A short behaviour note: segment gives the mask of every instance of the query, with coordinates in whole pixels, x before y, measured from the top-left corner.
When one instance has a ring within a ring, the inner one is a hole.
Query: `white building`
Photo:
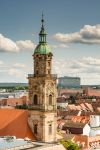
[[[66,109],[68,105],[68,102],[57,102],[57,107],[63,108]]]
[[[90,128],[90,134],[88,135],[93,136],[100,135],[100,115],[91,115],[90,118],[90,126],[91,130]]]

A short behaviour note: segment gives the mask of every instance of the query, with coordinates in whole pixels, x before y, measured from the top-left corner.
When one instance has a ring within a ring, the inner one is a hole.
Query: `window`
[[[35,124],[34,127],[34,134],[37,134],[37,126],[39,125]]]
[[[38,62],[36,62],[36,66],[38,66]]]
[[[50,74],[50,70],[48,70],[48,74]]]
[[[37,85],[36,86],[35,84],[34,89],[37,90]]]
[[[49,95],[49,105],[52,105],[52,95]]]
[[[48,66],[50,66],[50,62],[48,62]]]
[[[52,124],[49,124],[48,131],[50,132],[48,132],[50,136],[52,133]]]
[[[39,104],[37,102],[38,99],[36,94],[34,95],[33,104],[35,105]]]
[[[36,70],[36,74],[38,74],[38,70]]]

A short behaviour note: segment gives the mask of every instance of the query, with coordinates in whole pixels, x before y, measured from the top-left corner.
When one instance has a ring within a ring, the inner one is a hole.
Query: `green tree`
[[[76,101],[76,97],[74,96],[70,96],[70,100],[72,104],[75,104],[76,103],[75,99]]]
[[[19,86],[21,85],[17,86],[16,85],[15,90],[25,90],[25,87],[23,86]]]
[[[65,141],[63,139],[60,143],[67,149],[65,150],[80,150],[80,148],[77,144],[73,142],[68,140],[69,141]]]

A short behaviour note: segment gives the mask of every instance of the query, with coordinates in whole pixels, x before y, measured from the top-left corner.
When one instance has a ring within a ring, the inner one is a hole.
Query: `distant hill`
[[[28,83],[0,83],[0,88],[11,88],[19,86],[24,87],[28,87]]]

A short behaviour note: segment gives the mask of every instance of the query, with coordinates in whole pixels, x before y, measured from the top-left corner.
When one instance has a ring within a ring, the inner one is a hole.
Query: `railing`
[[[28,74],[29,79],[30,78],[35,77],[46,77],[57,78],[57,75],[55,74]]]
[[[39,105],[32,105],[30,108],[30,110],[46,110],[44,111],[49,110],[56,110],[57,109],[56,106],[52,105],[44,105],[46,106],[42,105],[38,104]]]

